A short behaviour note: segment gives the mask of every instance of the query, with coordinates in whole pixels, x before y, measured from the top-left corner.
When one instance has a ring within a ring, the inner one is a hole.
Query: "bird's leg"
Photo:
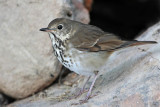
[[[91,77],[92,76],[89,76],[83,86],[78,94],[78,96],[77,97],[84,93],[85,92],[89,90],[85,90],[85,87],[87,83]]]
[[[94,79],[92,83],[86,96],[85,99],[80,101],[80,104],[87,102],[87,100],[91,97],[91,93],[96,80],[98,75],[98,70],[97,72],[96,70]]]
[[[90,75],[85,82],[83,86],[78,93],[79,94],[75,94],[74,97],[71,98],[71,99],[79,97],[79,96],[88,91],[89,90],[85,90],[85,87],[87,83],[91,77]]]

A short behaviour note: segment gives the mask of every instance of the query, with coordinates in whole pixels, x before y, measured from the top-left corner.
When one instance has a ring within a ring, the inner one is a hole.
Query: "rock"
[[[0,23],[1,21],[0,28],[1,30],[0,35],[1,35],[0,42],[1,42],[0,49],[0,92],[17,99],[23,98],[33,94],[38,91],[41,90],[52,83],[57,77],[61,69],[61,65],[54,56],[49,36],[45,33],[39,31],[39,29],[43,27],[47,27],[50,21],[58,17],[63,17],[81,21],[81,22],[88,23],[89,21],[89,15],[87,11],[84,12],[85,9],[81,10],[75,6],[70,0],[26,0],[20,1],[14,0],[10,1],[6,0],[0,0]],[[78,16],[78,14],[83,14],[83,16]]]
[[[31,107],[29,106],[38,107],[40,106],[45,107],[52,106],[58,102],[65,101],[70,96],[71,92],[75,90],[75,87],[77,87],[77,84],[82,83],[82,79],[84,79],[84,77],[76,74],[75,73],[71,73],[67,75],[63,80],[63,84],[60,85],[58,84],[53,85],[46,89],[30,97],[23,100],[17,101],[12,104],[11,104],[6,107]],[[51,104],[50,105],[50,100],[53,103]]]
[[[78,21],[82,22],[86,24],[88,24],[90,20],[88,19],[90,19],[88,14],[88,10],[86,9],[82,3],[83,2],[79,2],[84,0],[71,0],[73,4],[76,9],[73,10],[74,16],[75,16],[75,20]]]
[[[117,51],[117,52],[113,53],[102,69],[97,80],[94,88],[92,94],[94,94],[98,91],[100,91],[97,96],[90,98],[87,103],[80,105],[76,105],[76,107],[82,107],[80,106],[87,107],[158,107],[160,104],[160,78],[159,80],[160,74],[160,43],[157,44],[145,45],[141,46],[133,47]],[[23,107],[62,107],[60,106],[66,107],[70,107],[73,103],[77,103],[80,100],[84,98],[86,94],[84,94],[77,99],[69,100],[67,98],[77,87],[70,87],[63,85],[57,86],[59,85],[54,85],[54,88],[50,87],[51,89],[45,92],[46,97],[42,97],[38,99],[34,100],[34,97],[32,97],[16,102],[12,104],[8,105],[8,107],[21,107],[23,104]],[[141,40],[155,40],[158,42],[160,42],[160,22],[155,25],[149,29],[139,37],[136,39]],[[89,83],[87,87],[89,87],[90,81]]]
[[[8,98],[7,98],[2,94],[0,92],[0,107],[2,107],[8,104],[9,102]]]
[[[73,73],[68,74],[64,79],[63,82],[63,84],[69,86],[73,86],[74,84],[78,84],[75,82],[79,82],[78,81],[81,77],[81,76],[73,72]]]

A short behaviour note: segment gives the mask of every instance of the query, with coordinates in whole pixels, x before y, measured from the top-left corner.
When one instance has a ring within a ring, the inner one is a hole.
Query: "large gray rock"
[[[157,44],[144,45],[121,50],[116,52],[112,54],[102,69],[98,78],[96,82],[95,87],[92,94],[94,94],[98,91],[101,91],[98,95],[88,100],[88,102],[84,104],[80,105],[76,105],[76,107],[133,107],[159,107],[160,103],[160,43]],[[70,100],[66,97],[73,93],[73,90],[75,90],[74,84],[70,87],[62,85],[58,86],[59,85],[53,85],[53,86],[38,94],[34,97],[30,97],[30,98],[19,101],[12,104],[8,105],[8,107],[61,107],[70,107],[73,103],[77,103],[80,100],[84,98],[86,94],[84,94],[80,97],[76,99]],[[154,40],[160,42],[160,21],[159,23],[150,28],[137,39],[139,40]],[[83,82],[78,80],[80,82],[74,82],[79,85]],[[70,77],[71,81],[75,78]],[[80,77],[75,77],[78,78]]]
[[[64,17],[80,21],[84,23],[89,23],[89,17],[88,13],[85,9],[81,9],[75,6],[74,3],[69,0],[11,0],[1,0],[0,3],[0,30],[1,28],[0,35],[0,92],[3,93],[14,98],[23,98],[28,96],[42,89],[50,84],[55,80],[59,73],[61,68],[61,64],[57,60],[53,54],[53,51],[51,45],[50,39],[47,33],[40,32],[39,29],[43,27],[47,27],[50,21],[58,17]],[[74,0],[76,4],[77,3],[81,4],[81,2]],[[78,14],[83,14],[83,16],[79,17]]]
[[[0,92],[0,107],[2,107],[8,104],[9,102],[8,98],[2,94]]]

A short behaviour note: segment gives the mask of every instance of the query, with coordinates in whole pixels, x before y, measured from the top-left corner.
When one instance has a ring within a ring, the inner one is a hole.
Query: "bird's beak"
[[[55,29],[43,28],[41,28],[40,31],[49,32],[50,32]]]

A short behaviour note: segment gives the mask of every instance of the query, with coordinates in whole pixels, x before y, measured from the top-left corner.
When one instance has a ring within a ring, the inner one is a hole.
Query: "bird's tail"
[[[133,46],[141,45],[150,44],[156,44],[158,42],[154,41],[139,41],[136,40],[132,41],[127,41],[125,42],[120,46],[115,49],[125,48]]]
[[[130,41],[128,42],[129,44],[127,45],[132,46],[142,45],[149,44],[156,44],[158,42],[154,41]]]

